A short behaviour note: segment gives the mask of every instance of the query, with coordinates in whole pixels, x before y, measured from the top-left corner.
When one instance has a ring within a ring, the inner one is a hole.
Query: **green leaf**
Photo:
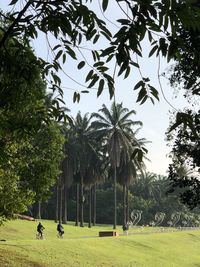
[[[77,94],[75,91],[73,97],[73,102],[75,103],[76,102]]]
[[[167,30],[168,28],[169,21],[168,16],[169,15],[165,15],[164,22],[164,30]]]
[[[91,82],[88,86],[88,88],[90,88],[94,86],[99,79],[99,77],[96,73],[93,77]]]
[[[78,35],[78,44],[80,45],[82,41],[82,34],[80,32]]]
[[[112,46],[107,48],[103,50],[102,49],[101,57],[107,56],[111,54],[115,51],[115,46]]]
[[[119,76],[126,70],[128,66],[128,62],[126,60],[122,65],[118,73],[118,77]]]
[[[138,82],[135,86],[133,90],[137,90],[138,88],[144,85],[144,84],[143,80],[142,80]]]
[[[129,63],[137,68],[139,68],[140,67],[138,63],[132,61]]]
[[[153,105],[154,104],[155,104],[154,100],[151,96],[150,99]]]
[[[92,52],[93,60],[96,61],[96,55],[94,51],[90,51]]]
[[[80,95],[81,94],[77,93],[77,100],[78,104],[80,100]]]
[[[150,89],[152,95],[159,101],[159,96],[157,95],[159,95],[158,91],[153,87],[154,86],[148,85]]]
[[[95,44],[98,40],[100,36],[98,33],[94,38],[93,40],[93,44]]]
[[[111,59],[112,61],[112,59],[114,55],[115,54],[110,54],[112,55],[109,55],[106,61],[106,63],[110,61]]]
[[[146,101],[148,98],[147,94],[140,103],[141,106],[144,102],[146,102]]]
[[[101,79],[99,82],[98,92],[97,93],[97,98],[100,94],[101,95],[102,92],[104,87],[105,82],[104,79]]]
[[[108,33],[104,31],[100,31],[100,33],[101,33],[105,36],[107,40],[111,41],[110,33],[109,35]]]
[[[76,54],[71,48],[70,46],[69,48],[69,46],[65,44],[66,51],[72,58],[76,60],[77,58],[76,59]]]
[[[114,94],[114,88],[113,83],[108,82],[109,94],[110,94],[110,98],[111,100]]]
[[[66,61],[66,54],[63,54],[63,65]]]
[[[145,82],[149,82],[150,80],[148,77],[146,78],[143,77],[143,81]]]
[[[145,88],[146,87],[141,87],[143,88],[139,91],[137,100],[136,101],[136,102],[140,102],[147,94],[147,92]]]
[[[124,77],[125,79],[129,76],[130,72],[130,67],[128,66],[125,73]]]
[[[118,19],[117,22],[121,23],[123,25],[129,25],[130,23],[130,21],[126,19]]]
[[[64,51],[60,50],[55,57],[55,61],[56,59],[57,61],[62,54],[63,52]]]
[[[108,6],[108,0],[103,0],[102,7],[104,12],[107,8]]]
[[[151,42],[153,38],[152,39],[152,35],[150,31],[148,31],[148,38],[150,42]]]
[[[9,5],[13,5],[17,3],[19,1],[17,0],[12,0],[9,4]]]
[[[150,57],[155,53],[158,48],[158,45],[157,45],[153,47],[149,54],[149,58]]]
[[[84,67],[85,65],[85,61],[81,61],[78,65],[77,68],[80,69]]]
[[[104,62],[103,61],[99,61],[95,63],[94,63],[93,67],[103,66],[104,64]]]
[[[62,46],[59,44],[57,45],[52,49],[55,50],[60,47]]]
[[[91,78],[94,72],[95,71],[91,70],[90,71],[86,77],[85,83],[86,82],[88,82]]]

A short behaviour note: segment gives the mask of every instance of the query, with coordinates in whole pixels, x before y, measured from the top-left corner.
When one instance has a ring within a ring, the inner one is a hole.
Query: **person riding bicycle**
[[[60,221],[57,226],[57,230],[60,237],[62,237],[63,233],[64,235],[64,230],[62,225]]]
[[[43,239],[43,230],[45,229],[43,225],[41,223],[40,221],[37,227],[37,231],[39,234],[41,239],[42,237]]]
[[[129,226],[128,222],[126,223],[124,223],[122,227],[124,234],[128,235]]]

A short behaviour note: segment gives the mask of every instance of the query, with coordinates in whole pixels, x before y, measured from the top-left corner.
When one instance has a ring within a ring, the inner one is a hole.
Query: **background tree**
[[[0,164],[1,174],[0,183],[2,184],[0,191],[2,202],[0,209],[0,216],[12,217],[14,213],[22,211],[35,200],[46,199],[48,190],[55,180],[58,174],[58,165],[62,155],[60,147],[63,141],[61,135],[59,126],[48,113],[48,108],[46,105],[46,84],[41,78],[41,70],[40,65],[29,46],[24,47],[21,42],[15,39],[7,39],[7,50],[2,50],[0,54],[1,62],[0,61],[1,74],[0,85],[1,89],[0,94],[1,98],[0,105],[0,133],[1,153]],[[9,179],[14,188],[10,191],[6,189],[6,184]],[[4,202],[9,203],[9,211],[7,210],[8,206]],[[9,54],[9,62],[7,61]]]
[[[199,169],[200,165],[199,156],[199,129],[199,121],[200,117],[199,113],[188,111],[184,112],[189,115],[188,116],[190,123],[193,127],[184,127],[183,125],[179,125],[176,130],[173,131],[173,137],[171,133],[167,136],[172,145],[172,151],[171,153],[173,161],[169,169],[169,176],[171,180],[172,190],[173,192],[173,188],[177,188],[176,191],[178,191],[181,199],[184,203],[189,205],[189,207],[193,208],[199,205],[200,201],[199,197],[199,193],[200,185],[198,177],[199,177]],[[184,167],[187,166],[187,168]]]
[[[97,172],[94,169],[96,165],[96,161],[94,166],[92,166],[94,159],[98,159],[98,153],[96,149],[95,150],[95,145],[94,141],[91,137],[91,132],[92,130],[90,122],[90,118],[88,118],[88,114],[86,114],[82,117],[80,112],[79,112],[76,117],[72,126],[73,131],[74,135],[74,143],[77,147],[78,148],[78,152],[76,160],[77,160],[77,165],[76,163],[77,168],[75,171],[76,175],[80,178],[80,226],[83,227],[84,220],[83,215],[84,206],[83,206],[85,198],[84,195],[84,184],[88,184],[91,179],[92,179],[95,180],[94,175],[95,177]],[[90,175],[94,176],[91,178]]]
[[[113,228],[116,229],[117,219],[117,197],[116,193],[117,175],[117,170],[120,166],[120,162],[124,161],[125,163],[129,161],[134,150],[133,149],[131,141],[133,133],[131,126],[143,124],[139,121],[133,121],[130,119],[130,115],[135,114],[135,111],[130,111],[122,106],[122,104],[116,104],[113,101],[110,111],[104,104],[101,110],[100,108],[100,113],[93,113],[92,117],[96,119],[91,125],[96,129],[96,135],[102,138],[102,142],[107,148],[107,154],[108,152],[112,176],[113,176],[114,198],[114,221]]]

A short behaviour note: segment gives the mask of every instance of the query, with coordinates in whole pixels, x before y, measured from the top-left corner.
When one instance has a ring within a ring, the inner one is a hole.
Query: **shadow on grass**
[[[29,260],[25,257],[20,254],[17,253],[12,251],[12,252],[10,251],[0,250],[0,267],[20,266],[38,267],[47,267],[46,265],[36,262]]]

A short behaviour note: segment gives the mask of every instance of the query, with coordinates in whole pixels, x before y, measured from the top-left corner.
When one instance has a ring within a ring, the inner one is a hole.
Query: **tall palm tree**
[[[62,164],[62,174],[63,192],[63,208],[62,221],[65,225],[67,222],[67,194],[68,188],[72,185],[73,181],[73,160],[74,159],[70,158],[70,155],[68,151],[64,151],[67,153],[68,152],[67,156],[63,159]],[[65,143],[65,150],[67,145]]]
[[[104,169],[105,169],[103,160],[102,155],[98,149],[98,145],[96,144],[97,146],[93,148],[95,149],[94,151],[90,151],[91,155],[90,160],[90,164],[86,172],[86,174],[87,178],[84,179],[86,187],[88,187],[89,191],[89,218],[88,227],[91,228],[92,222],[92,200],[93,202],[93,225],[95,225],[96,219],[96,193],[94,189],[95,187],[96,189],[96,184],[104,179],[105,175],[105,173]],[[92,196],[92,192],[93,194],[93,199]]]
[[[62,162],[62,172],[64,188],[64,192],[63,201],[64,199],[63,208],[63,223],[67,223],[67,194],[68,190],[72,184],[74,179],[74,172],[76,169],[76,164],[77,166],[76,160],[78,152],[78,149],[74,141],[74,133],[72,129],[71,128],[71,123],[67,125],[63,125],[63,126],[62,130],[66,140],[64,146],[64,151],[65,157]]]
[[[90,135],[92,130],[91,128],[90,119],[86,113],[83,117],[79,111],[74,121],[72,126],[74,135],[74,142],[76,145],[78,149],[77,159],[76,174],[79,174],[80,178],[80,226],[83,227],[84,221],[83,213],[84,201],[84,196],[83,192],[84,188],[84,183],[87,183],[87,179],[89,178],[88,173],[91,167],[92,157],[93,159],[95,154],[96,156],[96,151],[94,147],[94,143]]]
[[[129,161],[122,161],[119,168],[117,169],[118,171],[118,181],[123,187],[123,220],[124,226],[129,220],[129,185],[136,180],[137,177],[139,173],[143,173],[144,172],[146,167],[145,166],[143,159],[146,158],[145,155],[147,151],[144,147],[145,143],[147,143],[146,139],[142,138],[143,139],[136,139],[135,135],[136,131],[132,137],[132,146],[130,146],[130,149],[133,153]]]
[[[115,104],[115,101],[111,106],[110,111],[104,104],[98,113],[93,113],[91,117],[96,119],[92,123],[92,127],[96,128],[96,135],[102,139],[102,143],[106,145],[110,163],[112,169],[114,184],[114,221],[113,228],[116,229],[117,221],[117,196],[116,192],[117,174],[117,168],[119,168],[121,161],[129,161],[133,152],[130,148],[132,147],[131,141],[131,136],[133,135],[133,131],[132,127],[136,125],[142,125],[141,121],[133,121],[130,119],[131,115],[135,114],[134,110],[129,111],[127,108],[123,108],[122,104]]]

